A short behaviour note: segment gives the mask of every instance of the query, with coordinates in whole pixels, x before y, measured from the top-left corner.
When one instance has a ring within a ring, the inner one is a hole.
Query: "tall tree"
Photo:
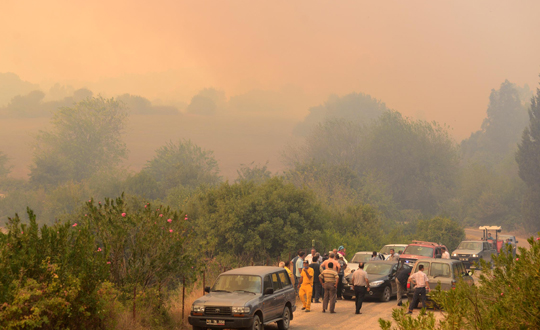
[[[529,109],[529,126],[524,129],[521,142],[518,147],[516,158],[519,168],[519,176],[524,181],[527,186],[527,191],[524,196],[523,203],[523,218],[525,227],[530,230],[540,230],[540,89],[537,89],[537,93],[531,100],[531,105]]]
[[[480,130],[471,134],[469,138],[462,141],[461,146],[463,157],[466,162],[479,162],[488,165],[496,164],[500,162],[510,153],[514,152],[519,142],[520,136],[524,128],[527,124],[527,108],[522,99],[522,88],[506,80],[504,81],[498,90],[493,89],[490,94],[487,115],[483,122]]]
[[[359,93],[353,93],[340,97],[334,95],[330,96],[326,102],[322,105],[309,108],[309,114],[305,117],[304,121],[298,124],[294,129],[295,134],[301,136],[306,136],[319,124],[328,120],[339,119],[344,119],[356,123],[367,124],[371,121],[377,118],[384,112],[389,110],[386,106],[384,102],[374,98],[367,94]]]
[[[144,171],[147,171],[157,182],[162,192],[181,186],[191,189],[195,189],[202,184],[210,185],[215,185],[221,181],[218,164],[213,155],[213,152],[205,150],[188,140],[180,140],[178,143],[170,142],[156,150],[156,155],[152,160],[148,161]]]
[[[123,105],[113,99],[107,99],[100,97],[88,97],[70,107],[60,108],[53,116],[51,123],[53,127],[51,131],[40,131],[37,137],[37,142],[34,157],[34,163],[31,168],[30,179],[34,184],[42,185],[57,184],[69,180],[79,181],[88,178],[99,171],[116,166],[127,156],[127,149],[125,144],[121,139],[127,116],[127,112]]]

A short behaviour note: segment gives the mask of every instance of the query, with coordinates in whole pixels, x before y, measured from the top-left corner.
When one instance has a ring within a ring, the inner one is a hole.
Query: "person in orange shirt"
[[[299,294],[300,298],[303,304],[302,310],[305,310],[305,312],[310,312],[311,301],[313,285],[313,278],[314,272],[313,268],[309,267],[309,261],[305,260],[303,264],[303,267],[301,271],[300,285]]]
[[[328,263],[333,263],[333,270],[339,273],[340,267],[339,261],[335,260],[335,255],[334,253],[330,253],[329,258],[321,264],[320,269],[321,272],[328,268]]]

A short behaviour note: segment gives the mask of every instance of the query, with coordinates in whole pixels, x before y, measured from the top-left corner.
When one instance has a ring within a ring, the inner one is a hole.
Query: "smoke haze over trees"
[[[281,176],[298,187],[308,187],[314,191],[318,199],[336,212],[346,212],[348,207],[359,203],[371,205],[387,219],[409,221],[439,215],[451,217],[465,225],[502,224],[510,228],[521,223],[521,197],[525,191],[524,183],[518,179],[517,163],[512,159],[522,130],[526,124],[528,87],[520,87],[506,80],[498,90],[492,90],[484,121],[480,130],[458,144],[452,137],[448,126],[406,117],[397,111],[388,109],[384,102],[362,93],[353,93],[341,96],[331,96],[322,105],[311,107],[305,118],[289,130],[289,147],[281,146],[285,161],[279,172],[272,171],[267,157],[265,166],[248,166],[235,163],[239,182],[244,180],[262,183],[275,175]],[[146,121],[173,114],[180,121],[202,120],[197,124],[203,126],[212,121],[271,113],[282,113],[290,104],[291,90],[272,93],[259,90],[227,98],[224,92],[210,87],[199,91],[181,113],[174,106],[158,105],[141,96],[124,93],[113,99],[103,99],[87,89],[74,90],[57,84],[46,94],[37,90],[14,96],[2,109],[4,115],[10,117],[52,117],[52,129],[38,133],[29,183],[54,191],[43,200],[39,192],[25,193],[18,181],[4,175],[4,190],[13,190],[8,194],[19,199],[12,210],[21,210],[23,202],[35,206],[37,210],[74,210],[80,197],[97,189],[99,197],[123,192],[147,198],[164,200],[176,207],[185,206],[188,200],[202,186],[210,188],[223,181],[219,158],[208,148],[204,148],[185,138],[154,145],[155,156],[134,172],[122,170],[128,154],[122,131],[131,120],[145,115]],[[247,125],[227,136],[257,134]],[[4,151],[3,165],[5,169],[17,168],[7,159],[11,156]],[[99,172],[108,177],[107,182],[96,181],[95,175]],[[58,100],[49,100],[48,94],[64,97]],[[21,90],[35,86],[22,83]],[[61,206],[63,197],[69,205]],[[156,133],[139,132],[151,136]]]

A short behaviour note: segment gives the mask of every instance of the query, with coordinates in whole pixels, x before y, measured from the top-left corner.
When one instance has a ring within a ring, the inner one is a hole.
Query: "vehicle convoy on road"
[[[400,255],[400,261],[407,264],[414,264],[418,259],[429,258],[440,258],[442,254],[442,247],[447,247],[438,243],[421,241],[413,240],[411,244],[409,244],[402,255]]]
[[[472,273],[467,272],[465,266],[460,260],[435,258],[428,258],[426,259],[420,259],[415,263],[411,274],[417,272],[420,265],[424,266],[423,272],[426,274],[429,280],[429,286],[431,290],[435,289],[439,282],[441,286],[441,290],[446,291],[454,289],[458,281],[464,281],[470,285],[474,285],[474,280],[471,275]],[[412,303],[415,284],[413,279],[411,284],[407,286],[407,294],[409,303]],[[434,308],[434,302],[430,299],[430,293],[427,293],[427,305]]]
[[[209,328],[228,329],[246,329],[261,330],[265,324],[276,322],[280,330],[288,329],[296,307],[295,291],[286,270],[280,267],[260,266],[251,266],[230,270],[219,275],[213,287],[204,289],[208,294],[194,301],[188,320],[194,330],[200,330]]]
[[[370,290],[365,297],[372,297],[384,302],[389,301],[392,297],[397,295],[397,288],[395,278],[399,265],[399,261],[366,261],[364,264],[364,271],[366,271],[368,275]],[[352,285],[352,273],[344,278],[344,290],[343,295],[345,299],[351,299],[355,296],[354,289]],[[411,265],[403,264],[402,267],[412,268]]]
[[[482,259],[490,264],[492,260],[492,255],[497,253],[492,244],[486,241],[475,241],[469,240],[467,241],[462,241],[457,248],[453,251],[451,255],[451,259],[459,260],[463,262],[463,263],[467,269],[474,268],[476,263],[479,265],[479,260]]]
[[[395,253],[398,253],[399,250],[404,251],[408,245],[409,244],[390,244],[386,245],[378,252],[383,255],[385,260],[390,256],[390,250],[393,249]]]

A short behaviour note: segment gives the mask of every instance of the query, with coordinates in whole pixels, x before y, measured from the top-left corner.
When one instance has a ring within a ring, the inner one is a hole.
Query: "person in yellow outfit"
[[[314,272],[313,268],[309,267],[309,261],[305,260],[303,266],[301,273],[300,284],[299,295],[304,307],[301,309],[306,311],[304,312],[310,312],[311,301],[313,285],[313,278]]]

